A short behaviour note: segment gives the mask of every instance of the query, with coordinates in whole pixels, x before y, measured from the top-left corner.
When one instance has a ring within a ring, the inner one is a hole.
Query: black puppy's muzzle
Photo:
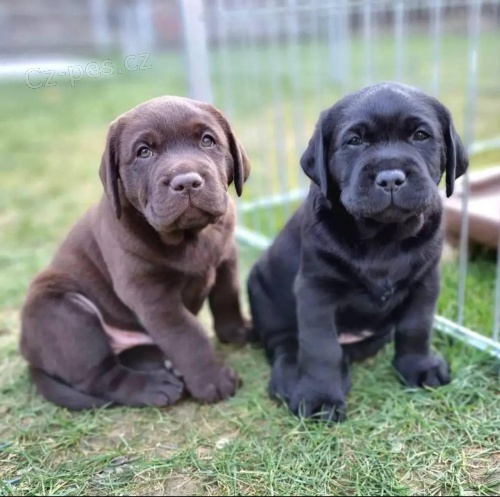
[[[375,185],[387,194],[390,195],[394,194],[406,181],[406,174],[403,170],[399,169],[391,169],[387,170],[384,170],[378,173],[375,178]]]
[[[393,157],[382,156],[367,158],[359,167],[354,169],[347,187],[342,193],[342,200],[347,209],[353,214],[365,218],[370,218],[382,222],[402,222],[412,216],[420,214],[431,204],[436,187],[431,180],[424,163],[417,158],[405,154],[405,156]]]

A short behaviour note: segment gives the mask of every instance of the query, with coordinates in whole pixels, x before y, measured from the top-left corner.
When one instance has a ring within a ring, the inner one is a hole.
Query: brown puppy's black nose
[[[202,187],[204,182],[202,177],[196,173],[192,172],[190,173],[180,174],[174,177],[170,183],[170,186],[174,191],[179,192],[196,190]]]
[[[406,180],[406,175],[402,170],[398,169],[393,169],[391,170],[384,170],[378,173],[375,179],[375,182],[377,186],[383,189],[387,192],[396,191]]]

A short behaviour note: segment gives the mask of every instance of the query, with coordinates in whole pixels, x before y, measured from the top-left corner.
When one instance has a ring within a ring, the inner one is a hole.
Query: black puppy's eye
[[[141,158],[148,158],[152,156],[152,152],[148,147],[144,146],[140,148],[137,153],[137,156]]]
[[[353,137],[346,143],[349,145],[354,146],[358,146],[362,145],[363,142],[362,141],[359,137]]]
[[[430,136],[429,134],[423,131],[420,130],[416,132],[415,133],[413,136],[413,140],[418,141],[422,141],[427,140]]]
[[[211,147],[215,145],[215,140],[211,135],[207,134],[204,134],[201,140],[201,145],[204,147]]]

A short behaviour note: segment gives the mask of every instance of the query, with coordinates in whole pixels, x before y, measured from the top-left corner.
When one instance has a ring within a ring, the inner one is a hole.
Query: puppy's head
[[[308,147],[301,158],[301,165],[305,173],[319,186],[326,197],[337,196],[347,210],[355,217],[372,219],[384,223],[397,223],[419,214],[439,203],[438,184],[445,173],[447,197],[453,193],[455,179],[464,174],[468,166],[467,153],[454,127],[450,113],[439,101],[411,87],[396,83],[380,83],[345,97],[332,107],[322,113]]]
[[[243,184],[249,176],[250,165],[244,149],[236,140],[226,119],[218,110],[208,104],[179,97],[160,97],[141,104],[118,118],[110,125],[106,147],[101,161],[100,174],[106,193],[112,203],[118,219],[125,203],[139,211],[158,232],[191,229],[199,229],[215,221],[226,212],[228,200],[227,191],[230,184],[234,182],[237,194],[241,195]]]

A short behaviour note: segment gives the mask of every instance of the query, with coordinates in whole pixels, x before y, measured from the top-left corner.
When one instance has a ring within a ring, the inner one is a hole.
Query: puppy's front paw
[[[325,383],[321,384],[309,378],[301,378],[292,394],[289,406],[293,414],[300,417],[311,418],[331,422],[343,422],[346,418],[346,409],[345,396],[341,388],[335,388]]]
[[[236,372],[232,368],[221,366],[214,366],[211,370],[203,371],[203,374],[194,376],[188,379],[185,379],[187,388],[191,395],[196,399],[205,403],[214,403],[232,396],[235,394],[237,388],[241,383]]]
[[[252,341],[253,333],[252,324],[250,320],[245,319],[240,322],[218,324],[215,329],[216,334],[221,343],[228,343],[238,345],[244,345],[247,343]]]
[[[441,355],[429,353],[428,355],[408,354],[394,359],[394,365],[399,375],[402,382],[409,386],[416,387],[436,387],[448,384],[450,381],[450,369],[447,363]]]

